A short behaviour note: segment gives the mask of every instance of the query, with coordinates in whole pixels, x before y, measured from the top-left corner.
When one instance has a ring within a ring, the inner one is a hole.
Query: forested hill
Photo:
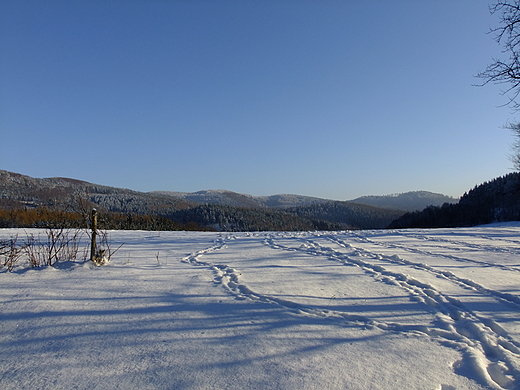
[[[337,201],[285,209],[287,211],[301,217],[333,223],[342,224],[344,228],[375,229],[384,228],[396,218],[400,217],[404,212],[400,210],[385,209],[377,207],[349,202],[339,202]],[[326,230],[323,226],[321,229]]]
[[[201,204],[209,204],[230,206],[245,207],[287,208],[305,206],[310,206],[327,203],[336,202],[334,200],[291,194],[282,194],[266,196],[256,196],[238,193],[226,190],[204,190],[190,193],[186,192],[156,191],[149,194],[169,195],[174,198],[195,202]],[[411,211],[421,210],[430,205],[441,205],[445,203],[456,203],[458,199],[436,193],[425,191],[414,191],[399,194],[378,196],[363,196],[347,202],[361,204],[385,209],[389,209]]]
[[[46,178],[40,179],[6,171],[0,169],[0,207],[7,209],[43,207],[71,211],[78,211],[85,207],[95,207],[105,211],[141,214],[153,214],[161,210],[167,210],[172,211],[194,206],[192,202],[158,194],[151,194],[119,188],[94,184],[79,180],[67,178]]]
[[[281,209],[248,208],[208,204],[178,211],[168,216],[173,221],[184,224],[191,222],[221,230],[232,231],[309,230],[377,229],[384,228],[393,220],[402,215],[404,211],[390,210],[347,202],[331,202]]]
[[[514,172],[474,187],[462,196],[458,204],[445,204],[441,206],[431,206],[419,212],[407,213],[393,222],[389,227],[393,228],[422,227],[452,227],[473,226],[495,222],[520,221],[520,173]]]
[[[79,180],[64,178],[54,178],[38,179],[15,173],[0,170],[0,227],[18,227],[45,226],[49,224],[70,223],[72,219],[80,221],[93,206],[102,214],[105,227],[116,229],[185,229],[188,225],[192,228],[238,231],[277,230],[333,230],[349,228],[382,228],[405,212],[378,208],[365,205],[292,195],[281,195],[269,197],[252,197],[227,191],[213,192],[214,198],[224,196],[228,199],[233,199],[239,204],[246,203],[249,207],[217,204],[201,204],[189,199],[172,196],[166,193],[147,193],[93,184]],[[281,207],[297,203],[299,207]],[[203,195],[208,197],[209,190]]]
[[[458,199],[441,194],[429,192],[430,191],[413,191],[394,195],[378,196],[365,196],[354,199],[350,202],[369,205],[388,209],[392,209],[410,211],[415,211],[422,210],[429,206],[439,206],[445,203],[457,203]]]
[[[280,208],[304,206],[314,204],[323,203],[331,200],[326,199],[290,194],[283,194],[267,196],[256,196],[238,193],[226,190],[204,190],[190,193],[184,192],[156,191],[149,193],[154,194],[168,195],[172,197],[189,201],[201,204],[207,204],[242,207],[259,208]]]

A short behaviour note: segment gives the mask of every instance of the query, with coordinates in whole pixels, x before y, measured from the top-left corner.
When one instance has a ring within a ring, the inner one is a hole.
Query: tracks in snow
[[[497,298],[499,300],[509,303],[520,305],[520,297],[516,295],[489,289],[470,279],[459,277],[452,272],[435,268],[424,263],[414,262],[406,260],[398,255],[386,256],[383,254],[377,254],[360,248],[356,248],[357,251],[368,257],[374,257],[380,260],[399,265],[403,265],[428,272],[435,275],[436,277],[446,279],[464,288]],[[503,270],[516,272],[520,269],[505,266],[464,259],[455,256],[440,254],[436,254],[414,248],[409,248],[402,245],[376,242],[367,238],[359,236],[355,236],[356,240],[363,243],[368,243],[394,249],[398,249],[425,256],[441,257],[460,262],[471,262],[481,266],[496,267]],[[348,248],[355,248],[350,244],[345,242],[333,236],[329,236],[328,239],[338,245]]]
[[[464,247],[482,251],[509,253],[520,255],[520,250],[516,249],[506,248],[499,247],[495,245],[490,245],[470,243],[463,241],[430,236],[417,234],[411,234],[401,231],[394,231],[395,233],[403,236],[425,241],[434,242],[442,244],[453,244],[460,248]],[[498,242],[510,244],[519,245],[518,241],[501,238],[489,237],[482,235],[476,235],[473,237],[485,240],[489,240],[493,242]],[[438,246],[442,248],[442,245]]]
[[[520,385],[520,343],[512,338],[498,323],[470,310],[459,300],[440,291],[430,284],[402,273],[393,271],[381,264],[398,265],[413,268],[445,280],[457,286],[510,305],[516,305],[520,312],[520,300],[518,296],[489,289],[471,280],[459,277],[450,271],[440,270],[423,263],[409,261],[396,255],[391,256],[375,253],[353,245],[333,235],[317,235],[304,237],[285,235],[297,245],[287,246],[277,243],[275,235],[271,234],[263,239],[264,244],[275,250],[284,251],[296,251],[304,254],[358,267],[376,281],[399,287],[415,300],[422,302],[427,305],[436,317],[435,323],[428,326],[384,322],[365,316],[351,314],[344,311],[313,308],[290,301],[252,291],[248,286],[240,282],[241,272],[224,264],[214,264],[203,260],[203,257],[221,249],[238,237],[232,236],[217,239],[213,245],[205,249],[185,257],[182,261],[193,265],[206,267],[212,270],[214,282],[220,284],[239,299],[247,299],[280,305],[298,314],[303,315],[347,321],[353,325],[378,328],[385,331],[395,331],[418,335],[424,334],[451,348],[455,348],[463,353],[463,360],[460,364],[469,365],[477,376],[489,387],[499,389],[514,389]],[[383,244],[421,255],[436,255],[429,252],[394,244]],[[358,235],[353,237],[358,242],[378,243]],[[439,255],[448,257],[453,260],[468,261],[449,255]],[[323,245],[323,237],[332,245]],[[332,249],[332,246],[339,246],[341,250]],[[517,271],[506,267],[510,271]]]
[[[277,304],[298,314],[314,316],[325,318],[336,318],[354,323],[360,326],[373,327],[375,322],[366,317],[328,310],[323,310],[310,308],[295,302],[257,293],[253,291],[247,286],[239,281],[240,271],[223,264],[215,264],[201,260],[203,256],[219,250],[225,247],[229,241],[237,238],[233,236],[228,236],[227,239],[218,238],[213,245],[205,249],[189,255],[182,259],[182,262],[188,263],[195,266],[201,266],[209,268],[213,273],[213,278],[214,282],[221,285],[228,291],[239,299],[248,299],[261,302]]]
[[[417,254],[436,257],[444,258],[460,262],[470,263],[481,266],[494,267],[507,271],[520,272],[520,268],[516,267],[470,259],[458,256],[435,253],[421,249],[413,248],[398,244],[385,242],[378,242],[352,232],[352,238],[359,241],[390,248],[400,249],[406,251]],[[429,243],[439,243],[438,248],[443,248],[442,243],[454,246],[449,248],[454,251],[459,251],[465,248],[469,248],[473,250],[494,253],[506,253],[515,255],[520,255],[520,250],[516,250],[507,248],[503,248],[486,245],[469,243],[461,241],[444,239],[442,238],[425,236],[414,234],[405,234],[402,232],[397,232],[394,234],[399,234],[405,237],[425,241]],[[518,245],[518,242],[509,240],[499,240],[507,242]],[[484,238],[481,235],[476,237]]]

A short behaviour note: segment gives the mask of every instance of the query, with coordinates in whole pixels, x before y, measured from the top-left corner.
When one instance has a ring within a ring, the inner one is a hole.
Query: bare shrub
[[[14,236],[11,236],[11,238],[6,240],[0,240],[0,263],[2,266],[7,268],[9,272],[12,272],[16,264],[21,257],[23,253],[23,246],[18,244],[18,235]]]
[[[18,235],[13,236],[9,239],[0,240],[0,267],[6,267],[11,273],[16,265],[23,261],[25,266],[36,268],[44,266],[52,266],[59,262],[72,261],[79,261],[86,262],[88,258],[88,254],[89,250],[88,246],[83,245],[85,236],[89,236],[89,232],[86,230],[67,228],[48,228],[43,232],[36,234],[26,232],[26,236],[23,241],[19,239]],[[111,247],[108,232],[104,231],[98,231],[97,240],[98,241],[94,264],[99,265],[104,265],[108,263],[112,256],[125,244],[122,244],[115,250]]]
[[[33,233],[27,234],[24,245],[25,251],[29,265],[29,266],[34,268],[39,267],[43,264],[43,253],[40,249],[41,244],[38,236],[38,241],[35,237]]]
[[[30,267],[53,266],[56,262],[69,261],[74,261],[78,259],[79,247],[81,240],[82,231],[77,229],[70,229],[60,228],[58,229],[46,229],[45,236],[42,240],[39,234],[37,238],[32,234],[28,234],[25,243],[25,252],[27,256]],[[87,259],[85,250],[83,254],[83,260]]]

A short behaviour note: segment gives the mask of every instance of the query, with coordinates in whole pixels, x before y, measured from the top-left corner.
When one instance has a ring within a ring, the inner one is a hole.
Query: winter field
[[[0,389],[356,389],[456,390],[469,389],[520,389],[520,222],[462,229],[345,231],[341,232],[219,233],[121,231],[109,232],[113,246],[125,243],[106,267],[95,267],[90,263],[61,263],[52,268],[0,270]],[[0,238],[5,238],[25,230],[1,229]]]

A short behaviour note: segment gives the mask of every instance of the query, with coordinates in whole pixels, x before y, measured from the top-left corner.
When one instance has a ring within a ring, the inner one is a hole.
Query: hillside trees
[[[190,222],[224,231],[267,231],[286,230],[290,231],[315,229],[315,225],[310,221],[289,213],[283,211],[254,208],[238,207],[209,204],[206,204],[183,210],[179,210],[167,216],[177,223],[185,224]]]
[[[404,212],[399,210],[389,210],[367,205],[348,202],[339,202],[337,201],[284,209],[286,211],[307,219],[314,221],[315,225],[320,226],[317,221],[327,221],[331,225],[336,223],[339,227],[330,228],[318,227],[319,229],[324,230],[355,229],[365,229],[384,228],[393,220],[404,214]]]
[[[473,226],[495,222],[516,221],[520,220],[520,172],[515,172],[492,180],[475,187],[463,195],[458,204],[445,204],[441,207],[431,206],[422,211],[407,213],[390,224],[389,228],[420,228]]]
[[[53,210],[46,207],[28,208],[4,209],[0,208],[0,228],[12,228],[16,227],[27,228],[48,228],[52,229],[75,228],[84,229],[88,224],[85,220],[85,214],[78,212],[71,212],[59,210]],[[154,214],[146,215],[127,213],[108,212],[101,209],[99,216],[99,225],[100,229],[118,230],[162,230],[166,231],[187,230],[196,230],[200,231],[211,230],[192,221],[183,224],[177,223],[163,216]]]

